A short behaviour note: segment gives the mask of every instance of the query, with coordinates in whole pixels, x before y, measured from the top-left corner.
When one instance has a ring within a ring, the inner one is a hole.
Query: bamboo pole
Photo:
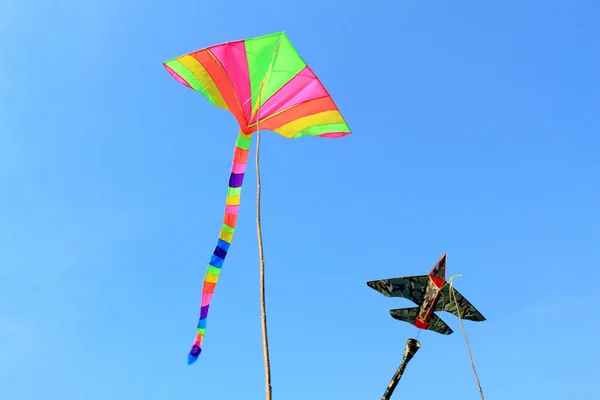
[[[260,213],[261,197],[260,169],[259,164],[260,140],[260,129],[255,132],[257,137],[256,154],[256,170],[257,192],[256,220],[259,252],[260,272],[260,290],[261,316],[263,347],[266,387],[266,400],[272,400],[272,392],[269,350],[266,312],[265,289],[265,280],[264,255],[262,237]]]
[[[271,62],[267,71],[265,77],[261,83],[255,108],[252,114],[256,113],[256,132],[257,140],[255,161],[256,161],[257,199],[256,218],[260,268],[260,290],[261,312],[261,318],[265,374],[266,400],[272,400],[271,374],[267,326],[265,291],[265,283],[264,252],[262,240],[262,235],[260,215],[261,195],[260,170],[259,164],[260,144],[260,108],[262,100],[262,94],[274,63],[276,55],[278,51],[283,38],[285,34],[281,33],[277,46],[272,56]]]

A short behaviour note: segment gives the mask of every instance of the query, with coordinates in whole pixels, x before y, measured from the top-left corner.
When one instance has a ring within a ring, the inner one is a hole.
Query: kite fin
[[[446,278],[446,260],[447,256],[445,253],[438,261],[432,269],[428,275],[433,278],[438,278],[433,280],[439,283],[445,282]],[[438,288],[439,287],[443,286],[441,284],[437,284]]]
[[[414,325],[417,317],[419,313],[419,307],[413,307],[411,308],[394,309],[390,310],[390,315],[394,318]]]
[[[193,345],[188,356],[188,364],[192,364],[196,361],[202,350],[202,342],[205,334],[206,326],[206,320],[214,291],[220,275],[221,269],[233,238],[234,232],[236,225],[240,201],[240,196],[251,140],[251,135],[246,135],[240,132],[236,142],[233,159],[226,202],[225,214],[223,222],[216,247],[212,254],[204,280],[202,294],[200,316],[197,328],[197,334]]]
[[[453,330],[440,318],[434,313],[432,313],[427,329],[445,335],[449,335],[453,333]]]
[[[410,323],[411,324],[417,326],[417,317],[419,313],[419,307],[414,307],[412,308],[394,309],[390,310],[391,316],[395,319]],[[436,315],[432,314],[430,319],[427,325],[424,329],[431,330],[438,333],[446,335],[450,334],[454,331],[440,318]]]

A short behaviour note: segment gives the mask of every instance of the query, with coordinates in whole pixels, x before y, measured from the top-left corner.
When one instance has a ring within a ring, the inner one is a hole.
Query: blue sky
[[[598,264],[600,260],[600,160],[600,86],[599,3],[592,1],[506,1],[486,2],[355,1],[167,2],[65,0],[56,2],[0,0],[0,215],[0,398],[8,400],[45,399],[259,399],[264,397],[256,243],[254,171],[248,171],[236,235],[213,300],[203,355],[191,368],[185,364],[198,316],[201,282],[220,227],[236,130],[235,119],[169,77],[160,62],[212,44],[285,30],[303,57],[323,81],[352,127],[354,135],[336,140],[309,138],[288,140],[266,131],[262,143],[263,224],[274,399],[379,399],[400,360],[406,339],[417,334],[415,327],[391,319],[387,310],[411,305],[403,299],[387,299],[365,286],[366,280],[426,273],[444,252],[448,253],[448,275],[462,273],[455,285],[489,320],[483,323],[465,323],[486,399],[555,399],[600,397],[597,381],[600,371],[600,323],[596,317]],[[419,336],[422,346],[397,390],[399,398],[413,398],[428,390],[449,400],[478,397],[457,318],[445,313],[442,318],[457,332],[447,338],[427,331]]]

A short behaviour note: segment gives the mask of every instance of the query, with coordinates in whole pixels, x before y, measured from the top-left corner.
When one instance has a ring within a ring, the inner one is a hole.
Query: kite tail
[[[229,249],[233,237],[237,219],[240,201],[240,194],[252,136],[244,134],[240,132],[236,141],[226,202],[225,215],[219,236],[217,245],[210,260],[204,281],[201,300],[201,306],[199,322],[197,326],[197,334],[192,348],[188,356],[188,364],[192,364],[196,361],[202,350],[202,343],[206,329],[206,321],[210,304],[216,285],[218,281],[223,263]]]

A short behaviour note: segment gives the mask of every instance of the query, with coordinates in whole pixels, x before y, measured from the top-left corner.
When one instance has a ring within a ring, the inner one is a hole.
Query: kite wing
[[[442,289],[439,297],[434,308],[434,311],[447,311],[462,319],[474,321],[486,321],[485,317],[462,295],[457,290],[452,288],[448,283]],[[454,297],[455,297],[460,311],[460,316],[457,310]]]
[[[411,324],[415,325],[416,320],[420,311],[419,307],[412,308],[394,309],[390,310],[390,314],[393,318],[398,320],[407,322]],[[428,323],[427,329],[441,334],[448,335],[453,333],[453,330],[440,318],[436,314],[432,313]]]
[[[421,276],[414,276],[380,280],[367,282],[368,286],[383,294],[387,297],[400,297],[408,299],[419,305],[422,303],[424,297],[424,293],[428,283],[428,275],[423,275]]]
[[[225,257],[232,241],[237,220],[242,186],[252,134],[260,129],[268,129],[288,138],[297,138],[303,136],[313,136],[336,138],[351,134],[349,128],[329,94],[313,72],[302,59],[284,33],[277,33],[252,39],[235,41],[213,46],[178,57],[163,64],[172,77],[184,85],[201,93],[214,105],[230,112],[235,118],[240,128],[235,147],[226,202],[225,214],[217,245],[210,260],[203,286],[200,315],[196,339],[188,357],[188,364],[195,362],[201,352],[209,308]]]
[[[453,330],[440,318],[435,314],[433,313],[432,312],[427,329],[444,335],[449,335],[453,333]]]

